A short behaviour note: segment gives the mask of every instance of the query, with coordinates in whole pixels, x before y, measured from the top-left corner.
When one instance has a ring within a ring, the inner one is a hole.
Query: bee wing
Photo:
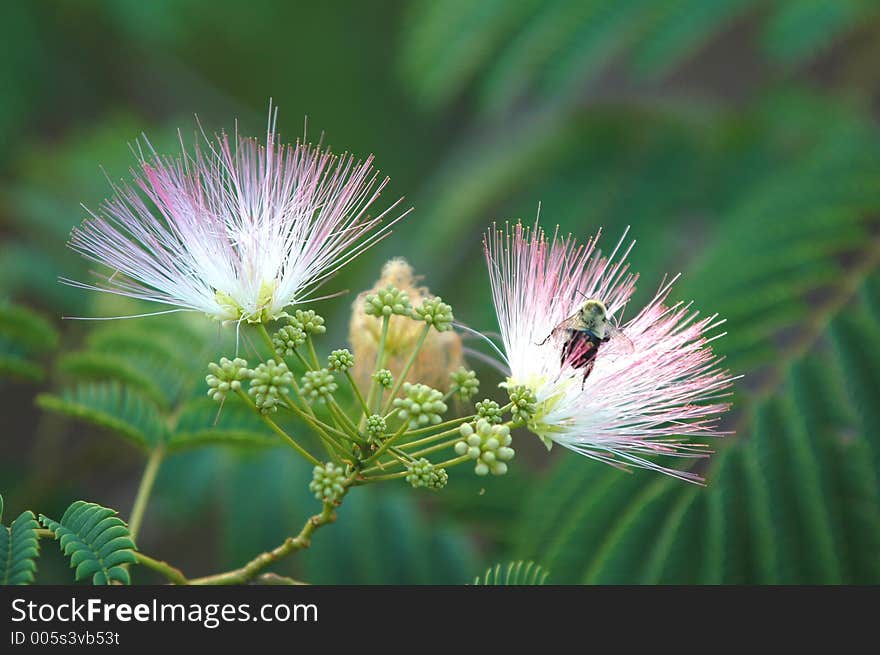
[[[578,314],[575,313],[564,320],[554,327],[548,336],[544,340],[536,345],[544,345],[553,337],[557,335],[560,330],[569,329],[573,329],[576,325]]]
[[[633,343],[618,327],[608,324],[606,327],[606,331],[609,337],[609,341],[604,349],[618,355],[626,355],[631,354],[635,351],[635,347]]]

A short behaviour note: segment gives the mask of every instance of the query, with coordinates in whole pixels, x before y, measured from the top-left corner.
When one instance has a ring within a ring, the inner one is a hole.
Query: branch
[[[296,586],[303,585],[308,585],[308,583],[288,577],[269,572],[257,576],[254,581],[258,584],[265,585],[292,585]]]
[[[181,571],[166,562],[152,558],[138,551],[133,551],[138,563],[160,574],[174,584],[183,585],[189,584],[188,580]]]
[[[311,517],[307,520],[299,533],[296,537],[289,537],[280,545],[273,550],[262,553],[241,568],[226,572],[190,580],[187,584],[198,585],[222,585],[245,584],[257,577],[263,570],[290,554],[294,552],[308,548],[311,543],[312,534],[319,528],[334,521],[336,517],[335,508],[339,502],[334,503],[324,503],[322,512]]]

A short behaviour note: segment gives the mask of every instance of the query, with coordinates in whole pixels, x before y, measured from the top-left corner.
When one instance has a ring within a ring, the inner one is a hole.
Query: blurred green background
[[[637,241],[631,263],[642,274],[638,302],[655,289],[664,273],[684,272],[674,295],[727,318],[728,336],[716,345],[733,372],[744,375],[725,427],[738,435],[718,443],[704,489],[642,471],[627,475],[555,448],[549,457],[529,434],[516,434],[517,459],[506,477],[483,480],[457,468],[443,494],[412,493],[402,482],[350,494],[335,525],[319,532],[313,548],[277,569],[316,583],[464,583],[498,560],[531,558],[548,569],[553,583],[880,583],[880,138],[880,6],[867,0],[519,0],[316,3],[218,0],[5,1],[0,42],[0,297],[11,303],[0,323],[0,486],[10,518],[27,507],[58,518],[69,502],[82,497],[128,513],[145,457],[134,444],[162,437],[155,421],[201,390],[204,361],[231,346],[210,322],[164,317],[100,325],[60,321],[61,314],[109,315],[120,303],[57,284],[59,274],[84,280],[88,266],[64,246],[69,232],[110,190],[99,166],[112,178],[124,177],[134,161],[127,147],[144,132],[160,150],[174,150],[177,127],[190,136],[197,116],[210,129],[231,128],[236,117],[246,132],[262,134],[269,97],[280,107],[280,131],[291,140],[302,133],[303,120],[337,150],[373,154],[392,182],[385,199],[405,195],[416,211],[384,242],[333,281],[333,290],[368,288],[389,256],[404,255],[467,324],[495,330],[479,237],[491,220],[534,219],[540,201],[543,222],[586,237],[603,226],[607,245],[629,224]],[[138,544],[147,553],[171,561],[193,576],[233,567],[277,542],[317,508],[306,487],[310,472],[286,450],[246,444],[202,446],[194,427],[162,469]],[[69,400],[125,406],[130,438],[35,407],[34,397],[48,391]],[[351,296],[317,307],[329,320],[326,350],[344,344]],[[56,549],[44,543],[37,583],[72,580]],[[105,395],[132,386],[140,404]],[[492,394],[493,373],[482,368],[483,390]],[[135,582],[156,582],[148,571],[134,571]],[[20,307],[40,312],[47,324],[39,324]],[[121,387],[104,379],[128,371]],[[223,424],[234,437],[250,427]]]

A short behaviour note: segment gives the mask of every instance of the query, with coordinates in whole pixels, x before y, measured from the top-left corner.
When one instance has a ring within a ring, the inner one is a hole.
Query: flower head
[[[385,366],[389,371],[401,372],[425,327],[424,319],[413,310],[414,305],[423,310],[436,310],[440,323],[432,323],[436,328],[429,331],[414,363],[404,381],[421,382],[439,389],[446,384],[450,373],[463,365],[463,342],[456,330],[448,329],[444,320],[447,316],[451,319],[451,309],[421,284],[411,265],[401,258],[389,260],[382,268],[381,275],[372,288],[359,294],[353,304],[349,330],[349,338],[355,358],[355,365],[351,372],[358,384],[369,385],[382,332],[383,318],[388,317],[389,327],[385,344]],[[435,315],[428,313],[432,321]]]
[[[188,152],[185,148],[177,158],[140,153],[131,185],[123,182],[113,187],[115,193],[72,232],[70,244],[74,250],[114,271],[100,286],[68,281],[77,286],[160,303],[177,308],[168,311],[199,311],[223,321],[263,322],[283,316],[286,307],[309,299],[328,277],[387,234],[392,221],[384,220],[397,203],[374,217],[366,215],[387,183],[372,167],[372,157],[357,162],[352,155],[337,156],[312,144],[282,145],[275,132],[275,115],[271,111],[265,145],[254,139],[221,134]]]
[[[505,384],[513,397],[524,398],[526,389],[534,393],[535,406],[521,413],[527,427],[549,446],[555,443],[592,458],[616,465],[648,468],[691,481],[701,480],[697,474],[665,467],[648,457],[655,455],[706,457],[704,446],[687,443],[686,438],[695,435],[718,435],[715,422],[730,406],[720,400],[733,381],[728,372],[721,370],[709,344],[708,334],[722,322],[714,316],[699,319],[687,304],[666,305],[672,282],[664,282],[651,301],[622,325],[617,318],[632,297],[637,279],[625,262],[632,245],[620,252],[626,234],[608,258],[597,251],[595,238],[580,246],[571,237],[547,236],[538,225],[531,229],[518,225],[492,229],[483,241],[509,377]],[[576,320],[582,307],[591,299],[599,300],[608,321],[595,325]],[[585,329],[589,339],[571,339]]]

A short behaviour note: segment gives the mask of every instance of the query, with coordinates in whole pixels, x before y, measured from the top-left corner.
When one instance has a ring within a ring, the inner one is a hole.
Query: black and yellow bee
[[[568,365],[577,370],[583,369],[582,386],[592,371],[600,348],[613,339],[615,340],[615,349],[623,353],[630,353],[633,349],[632,342],[611,322],[606,305],[599,299],[587,299],[575,314],[558,324],[540,345],[546,344],[551,338],[563,334],[564,338],[560,355],[560,363],[563,367]]]

